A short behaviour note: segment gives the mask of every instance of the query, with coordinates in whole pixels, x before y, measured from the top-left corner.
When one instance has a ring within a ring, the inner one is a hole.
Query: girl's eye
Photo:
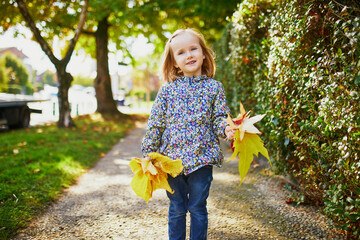
[[[197,50],[197,48],[195,47],[191,49],[192,51]]]
[[[183,53],[182,51],[177,54],[180,55],[184,53],[184,51]]]

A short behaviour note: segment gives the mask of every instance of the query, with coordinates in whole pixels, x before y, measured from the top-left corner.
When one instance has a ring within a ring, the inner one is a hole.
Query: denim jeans
[[[190,240],[202,240],[207,238],[208,218],[208,214],[206,206],[211,183],[213,178],[212,175],[212,166],[205,166],[187,175],[181,174],[174,178],[169,175],[168,180],[170,186],[175,192],[172,194],[167,191],[167,195],[170,200],[168,223],[169,240],[184,240],[186,237],[186,215],[188,210],[190,213]]]

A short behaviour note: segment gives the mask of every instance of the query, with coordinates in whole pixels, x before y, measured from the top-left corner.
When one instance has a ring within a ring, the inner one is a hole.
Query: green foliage
[[[360,228],[360,222],[349,217],[359,213],[360,209],[351,203],[344,201],[349,197],[359,200],[359,194],[354,190],[360,185],[359,176],[360,171],[359,160],[359,151],[360,147],[359,136],[359,84],[355,83],[359,68],[360,42],[360,19],[352,16],[353,10],[347,10],[335,3],[325,5],[321,2],[313,1],[307,1],[304,5],[300,4],[295,8],[288,3],[282,6],[287,13],[286,17],[278,13],[274,17],[272,21],[270,41],[274,48],[270,51],[268,59],[270,86],[268,94],[276,94],[274,99],[270,100],[268,105],[272,110],[273,118],[278,120],[274,136],[279,141],[283,139],[289,139],[289,147],[279,148],[279,156],[289,155],[285,161],[287,165],[285,170],[298,177],[304,189],[306,199],[322,203],[325,197],[325,213],[337,222],[342,229],[358,234],[355,230]],[[336,214],[339,209],[343,211],[342,215]],[[284,161],[279,159],[279,165]],[[342,188],[336,188],[342,183]],[[345,204],[339,204],[343,199]]]
[[[7,92],[8,88],[8,82],[9,80],[7,72],[6,64],[5,59],[0,57],[0,92]]]
[[[43,83],[46,84],[53,86],[57,86],[58,85],[57,82],[57,78],[56,74],[48,70],[44,73],[43,78]]]
[[[229,22],[224,29],[221,38],[214,43],[213,48],[215,52],[216,56],[215,60],[216,64],[216,74],[215,78],[226,82],[224,86],[229,106],[232,112],[238,114],[239,112],[239,103],[240,99],[238,99],[239,95],[238,96],[239,88],[239,84],[235,84],[234,74],[233,73],[232,64],[230,60],[230,54],[231,52],[229,44],[231,39],[230,31],[232,27],[231,21]],[[234,105],[236,108],[235,110]]]
[[[4,55],[5,67],[5,68],[2,73],[2,74],[6,72],[7,76],[3,76],[4,78],[1,82],[5,85],[7,81],[7,86],[4,86],[4,89],[6,92],[18,94],[23,93],[23,90],[26,94],[30,94],[34,91],[33,90],[29,81],[29,75],[28,71],[22,61],[16,56],[13,54],[9,53]]]
[[[2,16],[0,19],[0,33],[2,33],[6,31],[11,27],[22,21],[21,20],[20,13],[17,11],[13,1],[11,0],[2,0],[1,2],[0,15]]]
[[[125,133],[131,126],[130,121],[112,122],[103,120],[99,114],[88,116],[83,116],[77,119],[78,128],[66,129],[60,129],[53,125],[2,133],[0,135],[0,239],[6,239],[15,234],[17,229],[26,226],[27,222],[35,216],[60,196],[63,189],[74,183],[79,176],[96,163]]]
[[[325,205],[324,210],[331,218],[331,223],[339,228],[350,232],[350,236],[354,238],[356,235],[358,239],[360,235],[359,220],[360,222],[360,197],[359,199],[360,191],[360,187],[355,188],[354,192],[349,191],[349,186],[345,181],[344,184],[339,183],[338,185],[331,185],[327,191],[324,201]]]
[[[267,69],[266,64],[266,55],[269,50],[267,42],[268,33],[267,30],[270,24],[269,17],[273,8],[271,1],[244,1],[235,12],[231,20],[232,28],[227,29],[224,35],[228,43],[227,49],[224,53],[228,52],[226,56],[220,58],[220,64],[222,59],[226,59],[227,66],[220,66],[225,68],[226,74],[219,77],[225,79],[232,90],[227,93],[232,112],[237,114],[239,111],[239,102],[242,101],[246,108],[256,110],[256,101],[254,89],[261,91],[257,85],[261,81],[266,78]]]
[[[89,1],[89,10],[87,18],[87,23],[84,29],[85,34],[81,37],[77,49],[84,48],[85,52],[93,57],[95,52],[94,29],[96,29],[99,22],[107,17],[109,24],[109,41],[115,44],[117,50],[123,51],[119,56],[119,62],[135,65],[138,60],[133,57],[130,51],[132,46],[131,42],[141,35],[148,39],[150,43],[154,45],[154,53],[150,62],[157,62],[162,52],[168,36],[178,28],[190,27],[201,29],[209,43],[211,44],[221,36],[221,32],[226,23],[226,18],[232,14],[236,7],[238,0],[217,1],[198,1],[184,0],[168,1],[164,0],[134,1],[123,0],[121,1],[103,0]]]
[[[267,112],[267,122],[260,128],[264,130],[265,144],[270,149],[277,171],[293,174],[299,181],[302,187],[304,201],[309,203],[324,204],[324,212],[332,219],[334,224],[353,235],[360,236],[360,210],[359,206],[360,166],[360,132],[359,128],[360,118],[360,77],[359,72],[360,62],[360,21],[358,8],[353,5],[344,6],[334,1],[327,2],[314,0],[271,1],[259,0],[250,0],[242,3],[234,14],[232,20],[233,27],[231,31],[230,57],[234,79],[220,79],[229,87],[238,89],[238,96],[247,108]],[[236,109],[235,102],[231,100],[232,108]]]
[[[54,36],[58,36],[60,38],[64,38],[73,34],[73,30],[76,29],[78,22],[77,22],[80,12],[78,10],[80,1],[48,1],[33,0],[29,1],[24,1],[27,6],[32,17],[37,24],[36,25],[40,31],[45,33],[41,35],[51,46]],[[0,20],[0,29],[3,33],[10,28],[15,26],[18,24],[25,26],[26,25],[25,21],[20,12],[17,5],[14,0],[1,0],[0,16],[4,16]],[[20,27],[19,29],[15,27],[15,38],[17,34],[22,34]]]
[[[22,86],[27,84],[29,77],[28,71],[27,70],[21,60],[14,55],[12,54],[6,54],[5,56],[6,66],[9,70],[9,84],[14,84]]]
[[[221,35],[221,31],[226,24],[225,19],[230,16],[235,11],[237,4],[242,1],[235,0],[201,1],[184,0],[168,1],[160,1],[151,1],[159,10],[163,10],[166,17],[167,18],[162,20],[168,22],[174,21],[174,25],[172,27],[176,29],[180,27],[188,27],[200,29],[209,43],[214,43]],[[155,24],[159,24],[156,21]]]
[[[89,87],[93,86],[93,80],[94,82],[93,78],[92,78],[88,76],[84,76],[80,74],[80,75],[75,76],[73,82],[73,84],[81,85],[82,86]]]

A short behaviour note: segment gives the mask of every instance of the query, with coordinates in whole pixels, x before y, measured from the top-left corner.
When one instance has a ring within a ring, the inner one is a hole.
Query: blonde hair
[[[165,46],[165,49],[162,56],[162,63],[161,74],[163,78],[166,82],[170,82],[174,80],[179,76],[183,76],[183,74],[179,69],[175,67],[175,60],[173,55],[173,51],[171,49],[171,41],[176,37],[184,33],[190,33],[199,39],[199,42],[205,57],[202,67],[202,74],[206,75],[211,78],[215,76],[216,67],[214,59],[215,58],[215,54],[212,49],[206,46],[206,42],[203,35],[199,32],[193,29],[188,28],[186,29],[180,29],[176,30],[173,34],[168,40]]]

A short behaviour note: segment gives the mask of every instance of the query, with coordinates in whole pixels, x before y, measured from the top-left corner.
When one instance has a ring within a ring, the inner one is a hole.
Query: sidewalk
[[[156,190],[148,205],[142,198],[137,198],[130,186],[133,175],[128,164],[132,157],[141,157],[140,144],[145,131],[145,126],[140,126],[123,139],[93,168],[79,179],[78,183],[66,190],[64,196],[53,205],[41,216],[30,224],[28,228],[22,230],[15,239],[111,239],[167,239],[167,222],[168,200],[164,190]],[[208,201],[209,219],[209,239],[345,239],[345,236],[339,235],[328,229],[326,220],[315,207],[301,206],[295,208],[285,204],[285,194],[276,178],[270,178],[260,174],[262,167],[258,167],[249,174],[240,188],[236,188],[240,182],[236,161],[225,163],[222,169],[214,168],[214,179]],[[231,154],[228,148],[225,152],[226,159]]]

